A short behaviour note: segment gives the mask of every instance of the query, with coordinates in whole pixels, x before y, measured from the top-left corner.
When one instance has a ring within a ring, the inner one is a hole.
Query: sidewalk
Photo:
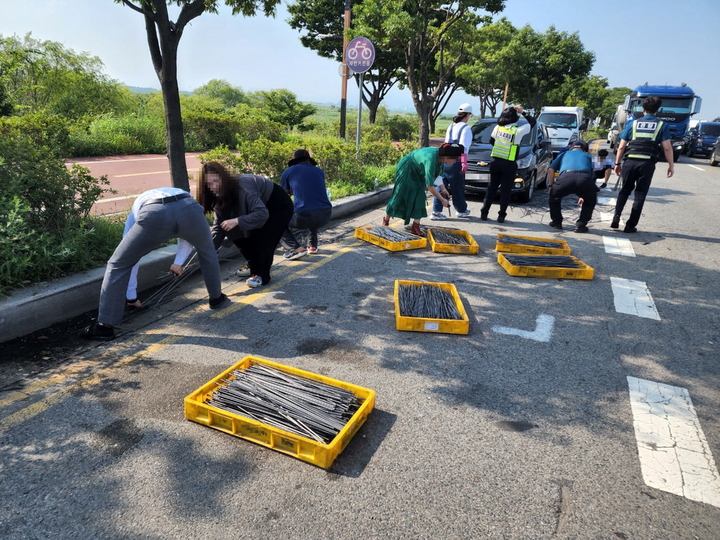
[[[97,308],[99,301],[100,289],[105,269],[102,267],[48,282],[42,282],[26,288],[12,291],[8,297],[0,300],[0,344],[67,320]],[[138,291],[141,292],[158,285],[157,276],[161,273],[167,271],[176,253],[176,245],[157,249],[141,260],[138,278]],[[371,193],[344,198],[333,202],[333,221],[344,218],[356,212],[388,201],[393,187],[387,187]],[[230,248],[227,253],[235,252],[239,256],[237,250]]]

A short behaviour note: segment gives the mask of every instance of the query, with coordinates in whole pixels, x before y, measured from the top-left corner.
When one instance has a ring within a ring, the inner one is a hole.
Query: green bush
[[[68,170],[63,160],[49,152],[34,139],[34,133],[18,133],[12,138],[0,137],[0,185],[4,186],[0,194],[0,295],[9,289],[99,266],[107,259],[122,235],[123,224],[90,217],[89,212],[94,203],[106,192],[111,191],[105,187],[109,183],[105,177],[93,178],[87,169],[78,165]]]
[[[124,154],[166,153],[166,132],[163,120],[153,117],[131,114],[120,117],[110,115],[94,118],[85,129],[80,123],[72,128],[70,138],[71,156],[100,156]]]

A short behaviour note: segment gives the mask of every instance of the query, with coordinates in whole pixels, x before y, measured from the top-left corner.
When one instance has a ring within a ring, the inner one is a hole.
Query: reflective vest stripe
[[[515,142],[515,135],[519,128],[516,126],[509,127],[499,126],[495,138],[495,143],[491,153],[491,157],[496,157],[510,161],[514,161],[516,158],[518,146]]]

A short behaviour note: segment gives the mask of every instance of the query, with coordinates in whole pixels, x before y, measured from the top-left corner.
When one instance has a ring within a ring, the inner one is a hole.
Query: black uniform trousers
[[[584,200],[577,224],[585,225],[590,221],[594,209],[597,203],[597,194],[598,190],[593,177],[589,172],[575,171],[569,171],[563,173],[554,181],[549,190],[549,207],[551,219],[554,222],[560,224],[563,220],[561,209],[561,202],[562,198],[573,193]]]
[[[621,173],[623,187],[618,194],[614,216],[614,220],[619,220],[625,205],[630,195],[634,189],[634,200],[630,216],[626,223],[626,227],[636,227],[639,221],[646,197],[650,187],[655,168],[655,161],[651,159],[635,159],[629,158],[624,161]]]
[[[275,251],[294,213],[294,205],[286,191],[276,184],[269,199],[265,204],[269,213],[268,219],[261,228],[250,231],[250,235],[233,241],[248,262],[251,273],[260,277],[263,285],[267,285],[271,278],[270,273]]]
[[[490,180],[481,211],[481,216],[487,216],[499,186],[500,188],[500,203],[499,216],[504,218],[510,201],[512,188],[517,171],[517,162],[499,158],[493,158],[489,165]]]

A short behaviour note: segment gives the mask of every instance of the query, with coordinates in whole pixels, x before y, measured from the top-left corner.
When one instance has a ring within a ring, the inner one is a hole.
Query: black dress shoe
[[[619,228],[619,218],[615,217],[612,221],[610,225],[611,228],[615,229]]]
[[[209,307],[212,309],[217,309],[224,305],[226,301],[230,302],[229,301],[228,297],[223,293],[218,297],[213,299],[213,298],[209,299]]]
[[[488,219],[488,213],[486,212],[481,212],[480,219],[483,221],[487,221]]]
[[[577,224],[574,230],[574,232],[579,233],[587,233],[589,230],[587,226],[583,224]]]
[[[550,227],[557,229],[562,229],[562,224],[559,222],[551,221],[549,224]]]
[[[505,221],[506,214],[504,213],[499,213],[498,215],[497,222],[500,223],[504,223]]]
[[[113,327],[102,325],[98,323],[93,323],[86,327],[78,334],[80,338],[91,340],[109,341],[115,338],[114,330]]]
[[[637,232],[637,228],[636,227],[628,226],[626,225],[623,231],[623,232],[628,233],[635,233]]]

